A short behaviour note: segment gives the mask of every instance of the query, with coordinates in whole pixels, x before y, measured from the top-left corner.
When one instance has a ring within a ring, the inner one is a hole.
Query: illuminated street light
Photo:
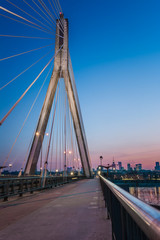
[[[11,169],[13,165],[13,164],[10,163],[9,166],[10,169],[9,170],[11,173]]]
[[[64,151],[64,154],[72,154],[72,151],[70,150],[68,151]]]
[[[42,135],[41,136],[43,135],[39,132],[34,133],[36,134],[36,136]],[[49,133],[45,133],[46,136],[49,136]]]

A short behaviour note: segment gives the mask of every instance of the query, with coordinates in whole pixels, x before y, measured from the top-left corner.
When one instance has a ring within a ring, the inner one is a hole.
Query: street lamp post
[[[40,177],[42,177],[43,173],[42,161],[43,155],[42,147],[43,145],[43,136],[40,132],[36,132],[36,136],[40,136],[41,142],[41,150],[40,163]],[[49,136],[49,133],[45,133],[45,136]]]
[[[42,178],[42,171],[43,173],[42,168],[43,170],[42,165],[42,143],[43,139],[42,141],[42,135],[38,132],[36,132],[36,136],[39,136],[40,134],[41,144],[41,149],[40,162],[40,175]]]
[[[23,168],[21,168],[19,173],[18,176],[19,177],[23,176],[22,175]]]
[[[102,167],[102,162],[103,158],[104,157],[100,156],[100,164]]]
[[[63,176],[64,178],[67,174],[66,161],[66,151],[64,151],[64,169]]]
[[[64,151],[64,177],[67,176],[67,157],[68,153],[70,156],[72,153],[72,151],[70,150],[66,151]]]
[[[58,171],[60,170],[56,169],[55,174],[56,172],[56,176],[58,176]]]
[[[13,165],[11,162],[9,165],[9,172],[11,175],[11,169]]]
[[[43,183],[43,187],[45,187],[45,182],[47,174],[47,168],[48,162],[46,161],[44,165],[44,174]]]

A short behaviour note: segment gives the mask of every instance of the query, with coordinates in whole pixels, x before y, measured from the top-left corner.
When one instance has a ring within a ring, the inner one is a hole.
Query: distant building
[[[112,169],[114,172],[116,169],[116,165],[114,161],[114,160],[113,158]]]
[[[135,170],[138,171],[142,170],[142,164],[136,164]]]
[[[118,162],[118,169],[121,170],[122,170],[122,162]]]
[[[155,166],[155,170],[160,170],[159,162],[154,163],[157,164]]]
[[[132,168],[129,162],[127,165],[127,171],[131,171],[132,169]]]
[[[67,173],[71,173],[72,169],[72,167],[67,167]]]

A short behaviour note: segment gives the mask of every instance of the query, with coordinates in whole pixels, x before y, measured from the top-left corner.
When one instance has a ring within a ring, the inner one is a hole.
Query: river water
[[[158,205],[160,206],[160,187],[131,187],[129,188],[130,194],[131,194],[136,197],[145,202],[149,204]]]

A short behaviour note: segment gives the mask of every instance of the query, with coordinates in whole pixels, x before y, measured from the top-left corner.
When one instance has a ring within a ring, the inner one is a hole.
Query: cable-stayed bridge
[[[0,205],[3,214],[0,219],[0,239],[97,239],[159,239],[159,221],[158,212],[147,205],[143,206],[139,200],[129,196],[123,190],[104,178],[101,174],[99,176],[107,209],[107,216],[105,209],[99,181],[98,179],[92,179],[92,166],[80,106],[73,71],[69,49],[69,21],[64,16],[59,0],[35,0],[27,1],[7,0],[1,2],[0,9],[1,29],[0,38],[2,42],[0,59],[2,80],[0,86],[1,102],[0,125],[2,144],[1,142],[0,177],[0,198],[6,201],[11,198],[14,203],[6,202]],[[17,196],[23,196],[25,193],[27,197],[17,201]],[[40,195],[39,190],[44,190]],[[72,183],[65,186],[64,183]],[[35,195],[27,195],[35,192]],[[55,188],[52,190],[45,190]]]
[[[47,22],[54,23],[55,27],[55,31],[49,32],[45,27],[45,31],[49,34],[55,35],[55,52],[49,51],[51,55],[50,59],[30,85],[29,85],[18,99],[2,118],[0,122],[0,125],[7,124],[7,118],[11,118],[14,113],[15,108],[20,104],[36,82],[38,81],[40,76],[44,73],[46,74],[45,81],[51,71],[51,77],[37,125],[33,134],[33,140],[31,140],[31,145],[27,149],[28,151],[21,167],[19,176],[21,176],[23,171],[25,175],[34,175],[39,161],[39,169],[46,176],[48,164],[50,167],[50,173],[53,169],[53,164],[57,172],[61,171],[65,174],[67,174],[67,167],[72,167],[75,171],[75,165],[81,165],[76,163],[81,160],[81,164],[83,168],[84,173],[87,177],[91,177],[91,163],[83,123],[73,72],[71,60],[68,45],[68,20],[64,18],[60,5],[57,2],[57,7],[53,8],[53,5],[49,2],[51,7],[57,12],[55,16],[43,1],[40,1],[38,6],[36,2],[34,3],[48,19]],[[11,159],[11,155],[14,148],[31,112],[33,110],[35,102],[38,98],[44,84],[43,82],[36,97],[33,102],[25,119],[7,156],[2,165],[2,170],[7,164],[14,167]],[[17,22],[17,18],[31,24],[29,26],[37,28],[44,31],[44,27],[16,13],[16,11],[10,11],[8,8],[0,7],[3,12],[15,17]],[[24,74],[39,61],[46,56],[46,54],[21,72],[15,77],[1,87],[1,91],[13,84],[20,76],[23,81]],[[1,61],[6,61],[12,58],[19,57],[21,56],[48,46],[49,45],[23,52],[17,54],[2,58]],[[45,156],[42,156],[42,147],[44,138],[47,134],[49,141],[46,146]],[[9,1],[7,2],[31,17],[31,15],[16,5]],[[27,6],[33,9],[37,12],[32,6],[25,2]],[[51,123],[48,127],[49,131],[46,132],[47,125],[49,125],[49,118]],[[60,13],[59,17],[56,21],[56,16]],[[3,36],[5,37],[15,37],[17,36]],[[72,156],[67,157],[68,154]],[[7,15],[2,17],[8,17]]]

